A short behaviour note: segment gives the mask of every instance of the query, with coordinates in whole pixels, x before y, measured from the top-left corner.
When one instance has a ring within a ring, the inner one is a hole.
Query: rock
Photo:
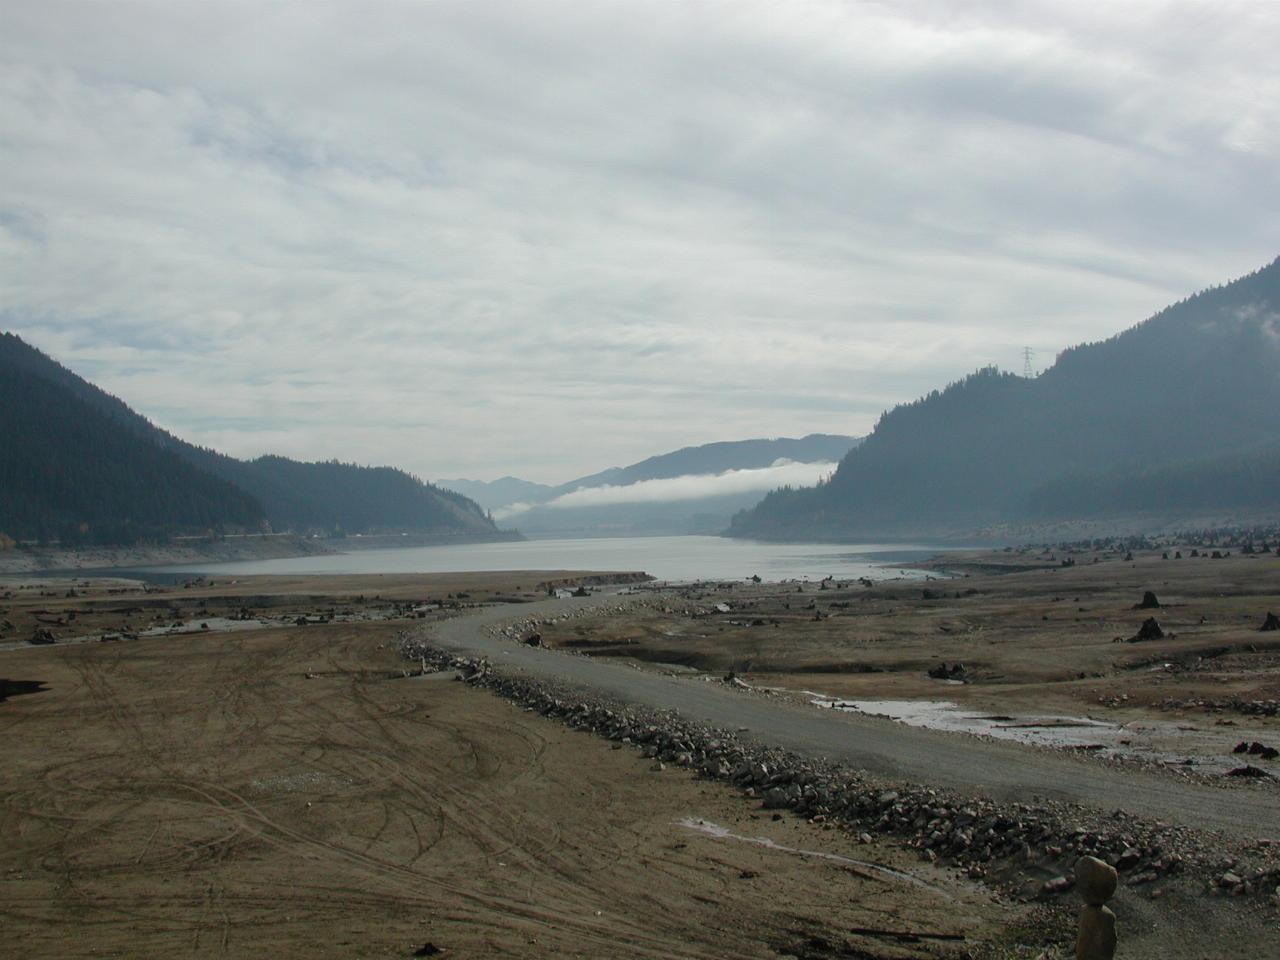
[[[36,627],[28,643],[35,645],[47,645],[56,643],[56,639],[52,631],[45,627]]]
[[[1141,862],[1142,858],[1141,852],[1135,848],[1127,847],[1117,859],[1114,865],[1116,870],[1123,871],[1129,870],[1136,866]]]
[[[1091,906],[1101,906],[1111,899],[1116,890],[1118,880],[1116,868],[1095,857],[1085,856],[1077,860],[1075,870],[1077,888],[1086,905]]]
[[[1269,611],[1263,624],[1259,629],[1262,631],[1276,631],[1280,630],[1280,617]]]
[[[1240,876],[1231,871],[1227,871],[1222,874],[1218,880],[1218,885],[1223,888],[1232,889],[1243,885],[1244,881]]]
[[[1160,608],[1161,605],[1154,592],[1148,590],[1144,594],[1142,600],[1139,604],[1135,605],[1134,609],[1153,609]]]
[[[786,791],[778,787],[774,787],[766,791],[763,801],[763,807],[766,809],[777,809],[789,807],[791,803],[791,799]]]
[[[966,670],[962,663],[958,663],[950,667],[945,662],[929,668],[926,674],[933,679],[950,680],[963,680],[966,674]]]
[[[1272,775],[1266,771],[1248,764],[1244,766],[1230,770],[1226,775],[1232,777],[1242,778],[1263,779],[1271,778]]]
[[[1114,912],[1104,906],[1086,906],[1081,910],[1076,948],[1076,960],[1114,960],[1117,941]]]
[[[1040,895],[1045,896],[1060,894],[1071,888],[1074,882],[1072,879],[1064,876],[1058,876],[1044,882],[1040,889]]]

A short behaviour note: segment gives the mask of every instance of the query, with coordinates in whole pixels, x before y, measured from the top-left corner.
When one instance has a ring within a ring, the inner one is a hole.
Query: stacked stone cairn
[[[1114,960],[1117,942],[1114,913],[1105,905],[1115,893],[1118,880],[1116,869],[1100,859],[1085,855],[1077,861],[1075,869],[1077,888],[1085,903],[1080,913],[1076,952],[1076,960]]]

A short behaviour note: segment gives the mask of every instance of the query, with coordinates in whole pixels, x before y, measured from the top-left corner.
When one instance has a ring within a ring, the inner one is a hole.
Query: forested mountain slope
[[[265,520],[275,530],[364,532],[413,531],[449,538],[489,539],[503,536],[481,508],[464,496],[425,483],[399,469],[329,462],[305,463],[271,455],[247,462],[192,445],[162,430],[124,404],[9,333],[0,335],[0,378],[11,401],[0,409],[0,426],[12,440],[0,454],[12,480],[0,489],[0,505],[7,505],[10,529],[0,520],[0,530],[18,538],[35,537],[56,528],[65,532],[85,524],[99,540],[123,524],[150,531],[216,527],[257,528]],[[53,482],[47,476],[56,463],[61,481]],[[41,411],[63,411],[56,417]],[[16,521],[23,516],[40,520]]]
[[[1276,261],[1251,275],[1188,298],[1107,341],[1069,348],[1039,377],[1028,379],[988,369],[884,414],[868,439],[845,458],[830,481],[815,488],[774,491],[755,508],[733,518],[732,535],[774,538],[839,538],[894,534],[913,536],[1008,519],[1089,517],[1124,512],[1162,513],[1224,508],[1280,509],[1280,260]]]
[[[15,336],[0,336],[0,532],[15,539],[58,540],[64,543],[99,542],[126,543],[174,532],[201,532],[213,528],[257,529],[266,517],[260,501],[229,482],[207,473],[158,443],[122,427],[106,406],[90,403],[58,379],[42,377]]]
[[[625,467],[613,468],[563,484],[553,490],[552,497],[581,488],[608,485],[618,486],[653,479],[664,479],[690,475],[719,474],[731,470],[757,469],[770,466],[780,459],[806,463],[840,461],[860,440],[854,437],[819,434],[811,434],[801,438],[780,438],[714,442],[680,449],[651,457]]]

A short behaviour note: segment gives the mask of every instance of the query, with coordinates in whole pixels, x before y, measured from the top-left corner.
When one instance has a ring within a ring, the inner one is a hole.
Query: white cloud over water
[[[827,432],[863,435],[881,411],[990,362],[1018,369],[1024,344],[1044,363],[1069,343],[1107,336],[1194,290],[1248,271],[1273,258],[1280,210],[1279,7],[1264,3],[802,3],[501,2],[137,3],[10,0],[0,36],[0,322],[180,434],[231,452],[395,463],[427,476],[520,476],[552,482],[706,440]]]
[[[715,474],[694,474],[639,481],[631,484],[582,487],[540,504],[518,503],[492,511],[498,521],[516,517],[536,507],[555,509],[604,506],[619,504],[693,501],[717,497],[768,491],[783,486],[812,486],[832,475],[838,465],[833,462],[802,463],[788,460],[779,460],[769,467],[733,470]]]

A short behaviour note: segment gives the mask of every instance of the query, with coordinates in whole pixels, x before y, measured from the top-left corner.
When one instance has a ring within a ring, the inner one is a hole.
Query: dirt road
[[[1218,788],[1177,780],[1173,776],[1111,768],[1084,758],[910,727],[880,718],[834,713],[762,699],[702,680],[665,676],[624,665],[522,646],[492,637],[488,628],[514,616],[509,609],[491,608],[435,626],[432,635],[446,647],[490,658],[501,665],[588,686],[630,702],[679,711],[694,719],[729,728],[745,727],[765,741],[811,756],[825,756],[883,775],[1005,799],[1028,801],[1041,797],[1074,801],[1105,811],[1121,809],[1131,814],[1249,839],[1274,838],[1280,818],[1280,796],[1274,789]],[[616,602],[616,598],[601,596],[584,599],[546,601],[521,606],[520,617],[549,617],[585,607]]]
[[[46,682],[48,690],[0,702],[0,956],[407,957],[434,945],[446,956],[932,958],[1017,936],[1023,914],[888,847],[860,847],[838,833],[788,819],[776,823],[719,786],[677,771],[653,772],[637,756],[528,713],[448,678],[402,679],[391,639],[405,624],[332,626],[36,648],[4,654],[7,675]],[[678,825],[689,816],[724,825],[735,833],[831,854],[885,860],[912,872],[923,885],[849,863],[703,835]],[[447,633],[472,638],[489,612]],[[541,657],[541,669],[555,669],[570,658]]]

